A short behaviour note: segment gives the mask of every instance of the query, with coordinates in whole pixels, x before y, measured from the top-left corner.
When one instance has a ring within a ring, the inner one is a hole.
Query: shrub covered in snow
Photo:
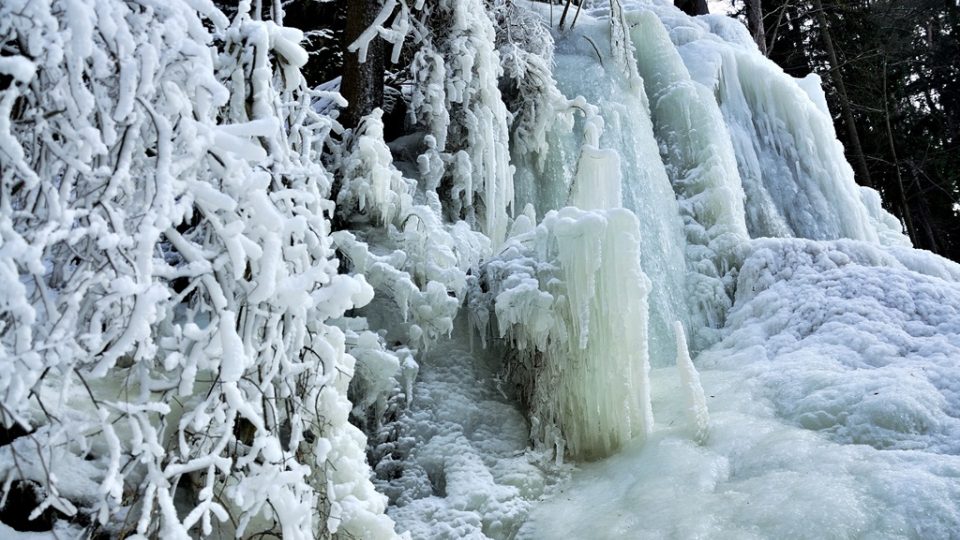
[[[0,92],[0,154],[3,164],[0,196],[0,280],[3,293],[0,333],[0,411],[4,428],[24,434],[0,449],[4,498],[21,483],[35,487],[40,503],[33,515],[52,507],[64,518],[88,520],[90,529],[111,534],[179,538],[221,530],[240,534],[271,530],[293,539],[342,531],[360,537],[392,535],[392,522],[382,515],[386,500],[369,484],[362,434],[348,422],[347,388],[355,362],[345,351],[344,332],[324,322],[370,301],[373,291],[363,278],[338,275],[328,224],[330,179],[318,156],[333,122],[312,112],[299,68],[306,60],[299,31],[260,19],[244,1],[231,21],[207,1],[126,2],[109,0],[13,0],[0,5],[1,72],[10,78]]]

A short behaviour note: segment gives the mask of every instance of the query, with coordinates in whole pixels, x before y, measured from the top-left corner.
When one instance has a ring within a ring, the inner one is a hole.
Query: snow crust
[[[779,369],[756,373],[757,380],[780,415],[791,422],[819,432],[838,442],[869,445],[881,449],[916,450],[942,454],[957,454],[960,375],[957,371],[960,289],[956,281],[909,269],[889,253],[874,246],[845,241],[825,244],[799,240],[777,242],[766,240],[757,242],[742,268],[738,290],[738,304],[731,314],[730,334],[713,350],[700,358],[706,365],[730,365],[723,356],[739,356],[738,367],[750,373],[755,363],[776,362]],[[750,350],[751,361],[742,358]]]

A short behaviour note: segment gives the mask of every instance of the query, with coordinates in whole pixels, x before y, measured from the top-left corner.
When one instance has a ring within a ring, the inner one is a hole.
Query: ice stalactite
[[[571,204],[585,210],[615,208],[622,207],[622,182],[620,156],[615,149],[600,149],[600,137],[603,127],[602,117],[595,116],[587,119],[584,138],[571,195]]]
[[[649,100],[654,127],[666,168],[678,198],[687,241],[687,288],[693,318],[693,347],[698,350],[716,340],[726,312],[732,304],[730,293],[735,281],[735,266],[740,245],[748,239],[744,213],[744,197],[734,152],[723,118],[710,90],[692,79],[661,21],[653,11],[630,12],[628,19],[632,21],[631,34],[636,52],[638,65]]]
[[[541,213],[567,205],[575,171],[574,164],[580,151],[580,141],[570,135],[576,128],[576,119],[581,116],[587,121],[597,116],[597,108],[582,98],[567,99],[559,89],[553,70],[555,41],[536,13],[513,2],[499,4],[496,10],[498,25],[497,42],[503,68],[501,80],[504,100],[512,116],[510,127],[511,160],[516,168],[514,179],[515,204],[517,210],[531,205]]]
[[[687,419],[693,430],[693,438],[699,444],[705,444],[709,436],[709,415],[704,391],[700,381],[700,377],[690,357],[686,340],[686,336],[681,322],[676,321],[674,326],[677,352],[676,363],[680,378],[681,388],[686,406]]]
[[[819,77],[813,73],[802,79],[791,78],[771,61],[758,54],[746,29],[735,20],[720,17],[695,20],[664,16],[662,20],[693,79],[711,89],[720,108],[734,149],[745,195],[746,225],[752,237],[798,237],[814,239],[834,239],[843,238],[902,245],[906,240],[900,226],[871,205],[871,195],[855,184],[852,167],[845,160],[842,146],[836,138]]]
[[[660,158],[642,82],[637,74],[632,50],[618,62],[612,62],[611,23],[607,18],[596,18],[584,9],[574,30],[555,35],[554,68],[548,86],[555,85],[560,97],[542,101],[551,105],[551,115],[541,114],[537,118],[555,119],[540,131],[527,129],[525,109],[518,107],[518,119],[514,125],[525,138],[514,142],[518,209],[530,203],[542,214],[569,204],[590,208],[622,206],[634,212],[640,222],[642,267],[653,283],[649,303],[649,346],[651,363],[665,365],[674,361],[673,321],[679,319],[688,325],[689,317],[684,288],[686,279],[685,242],[676,197]],[[549,17],[545,4],[529,4],[528,9],[539,11],[538,16],[545,20]],[[542,146],[531,142],[542,140]]]
[[[488,312],[493,310],[501,338],[505,337],[517,353],[508,367],[509,377],[518,387],[529,408],[534,440],[555,448],[559,460],[565,453],[577,459],[593,459],[608,456],[634,437],[642,438],[652,429],[653,419],[649,393],[647,339],[647,298],[651,284],[640,268],[638,221],[632,213],[623,209],[586,211],[570,207],[548,213],[541,224],[529,232],[510,239],[501,254],[487,263],[475,293],[486,301]]]

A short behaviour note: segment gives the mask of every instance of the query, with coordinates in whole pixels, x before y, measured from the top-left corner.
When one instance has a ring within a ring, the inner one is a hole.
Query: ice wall
[[[732,20],[716,18],[698,25],[684,24],[670,29],[675,34],[683,33],[678,49],[695,78],[713,91],[720,106],[736,152],[737,162],[748,203],[746,219],[752,237],[792,236],[815,239],[848,238],[876,242],[880,240],[876,227],[871,224],[842,147],[837,139],[818,78],[799,81],[786,74],[776,65],[757,53],[743,27]]]
[[[915,538],[952,537],[960,524],[957,431],[958,359],[956,313],[960,306],[957,265],[910,247],[897,220],[883,209],[877,192],[857,186],[838,142],[817,80],[793,80],[760,55],[740,25],[720,17],[689,18],[665,2],[623,2],[661,160],[644,163],[649,168],[664,165],[682,216],[692,320],[701,324],[692,361],[678,327],[677,366],[651,370],[652,406],[659,422],[645,440],[629,444],[608,460],[583,465],[562,493],[536,508],[518,538],[693,538]],[[589,23],[557,40],[558,51],[576,48],[608,19],[608,9],[602,4],[580,16]],[[597,67],[609,57],[600,39],[595,39]],[[652,268],[643,267],[655,284],[660,278]],[[601,103],[599,112],[610,126],[609,112]],[[624,173],[624,204],[631,177]]]
[[[532,137],[515,142],[517,206],[527,206],[530,217],[521,228],[532,227],[538,215],[569,204],[583,209],[623,207],[639,218],[641,267],[650,280],[647,348],[653,365],[669,365],[675,357],[676,321],[691,331],[689,347],[693,355],[718,341],[733,301],[738,271],[752,235],[846,237],[897,243],[897,231],[870,193],[855,186],[819,96],[809,83],[802,87],[758,54],[736,24],[728,24],[719,18],[691,19],[666,3],[626,2],[612,10],[602,5],[584,12],[575,30],[554,33],[552,41],[539,36],[537,43],[555,46],[553,78],[538,72],[541,106],[536,129],[525,123],[522,132]],[[553,335],[566,316],[543,285],[547,280],[528,267],[527,276],[539,280],[522,297],[523,309],[498,309],[502,335],[510,335],[516,348],[543,351],[547,342],[563,342]],[[768,175],[766,180],[780,192],[771,192],[758,175],[763,166],[757,152],[779,163],[796,161],[796,174]],[[586,273],[561,279],[570,291],[593,287]],[[579,257],[601,265],[600,240],[596,245],[585,245]],[[540,264],[554,264],[542,246],[535,249]],[[549,9],[538,4],[526,4],[547,20]],[[548,429],[540,425],[537,441],[553,440]],[[516,279],[505,268],[496,279]],[[827,201],[835,202],[841,210],[835,214]],[[792,100],[801,104],[795,110],[786,106]],[[544,122],[552,115],[556,119],[552,128]],[[577,322],[577,309],[574,305],[570,321]],[[776,73],[765,82],[752,80]],[[738,95],[742,106],[730,105]],[[831,212],[831,221],[818,215]],[[508,248],[498,259],[511,256]],[[579,349],[590,347],[588,338]]]
[[[671,357],[673,314],[689,322],[694,353],[719,339],[725,313],[730,309],[742,248],[750,237],[851,238],[899,246],[906,242],[898,223],[876,203],[872,190],[857,187],[815,80],[796,81],[759,54],[740,23],[724,17],[689,18],[666,2],[622,2],[614,17],[603,4],[586,11],[575,30],[557,35],[555,78],[566,95],[581,95],[596,108],[605,125],[602,145],[620,153],[624,206],[638,213],[644,233],[644,267],[655,285],[651,300],[651,348],[654,364],[667,363]],[[619,27],[626,25],[637,65],[624,69],[613,45]],[[685,260],[686,273],[679,269],[680,252]],[[637,96],[634,87],[638,77],[643,87]],[[685,296],[686,307],[675,304]]]
[[[653,122],[663,159],[678,199],[688,245],[686,250],[689,272],[686,285],[694,321],[692,336],[696,348],[701,348],[712,341],[731,303],[729,294],[738,247],[748,238],[743,203],[744,196],[730,139],[718,107],[709,90],[692,79],[661,21],[652,11],[641,11],[630,15],[631,37],[634,41],[638,65],[650,103]]]
[[[378,471],[395,506],[390,515],[417,536],[563,537],[571,531],[585,537],[739,534],[757,530],[790,537],[808,520],[818,532],[875,522],[858,514],[885,495],[881,486],[864,498],[843,465],[850,456],[788,424],[739,385],[742,373],[704,370],[702,355],[717,351],[744,354],[727,336],[757,346],[759,326],[745,325],[734,301],[745,302],[759,282],[752,272],[759,237],[847,238],[903,247],[897,221],[884,211],[875,192],[856,187],[832,128],[822,95],[812,80],[796,82],[757,54],[748,36],[737,26],[716,17],[688,18],[666,2],[620,2],[620,10],[601,5],[584,9],[574,30],[498,37],[498,51],[505,66],[500,85],[512,115],[510,161],[515,166],[513,207],[524,211],[501,224],[506,237],[469,277],[465,311],[488,353],[436,355],[422,366],[418,398],[402,429],[415,440],[401,464],[385,459]],[[574,479],[572,505],[558,499],[535,510],[532,522],[520,527],[548,479],[542,457],[548,455],[584,463],[608,457]],[[805,502],[788,517],[774,515],[787,499],[815,500],[819,487],[803,478],[817,478],[846,514],[821,520]],[[529,447],[521,467],[507,457],[522,452],[525,427],[511,408],[501,437],[486,416],[509,399],[521,405],[529,426]],[[531,10],[549,22],[549,6],[517,1],[493,19],[516,30]],[[884,255],[941,275],[952,272],[901,247]],[[708,510],[701,520],[676,502],[678,488]],[[796,447],[806,459],[834,459],[823,474],[789,456]],[[466,369],[483,358],[484,377]],[[730,499],[729,492],[740,489],[747,495]],[[737,484],[742,471],[749,475],[746,485]],[[750,500],[762,499],[753,512]]]

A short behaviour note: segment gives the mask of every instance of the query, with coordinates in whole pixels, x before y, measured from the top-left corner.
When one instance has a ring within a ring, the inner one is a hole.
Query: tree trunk
[[[917,231],[914,225],[910,208],[907,201],[903,180],[892,131],[888,103],[887,80],[887,66],[886,59],[884,59],[883,66],[883,81],[882,85],[883,93],[883,108],[887,139],[888,145],[896,176],[900,206],[903,220],[905,222],[908,234],[912,242],[919,247],[920,245]]]
[[[709,12],[708,6],[706,0],[674,0],[675,7],[676,6],[687,14],[692,16],[708,14]]]
[[[767,52],[765,32],[763,17],[762,4],[761,0],[746,0],[748,27],[750,32],[759,48],[760,52],[766,56]]]
[[[814,0],[814,6],[824,45],[827,52],[830,64],[830,77],[836,89],[840,103],[845,126],[848,134],[850,150],[853,156],[859,179],[859,183],[868,187],[873,187],[873,185],[862,149],[849,100],[840,70],[838,59],[830,33],[826,17],[821,0]]]
[[[376,37],[370,42],[365,63],[361,63],[358,54],[346,49],[352,43],[372,24],[382,7],[381,2],[377,0],[348,0],[346,27],[343,44],[344,65],[340,91],[349,104],[338,119],[345,128],[352,128],[357,126],[361,118],[383,104],[384,66],[384,44],[382,38]]]

